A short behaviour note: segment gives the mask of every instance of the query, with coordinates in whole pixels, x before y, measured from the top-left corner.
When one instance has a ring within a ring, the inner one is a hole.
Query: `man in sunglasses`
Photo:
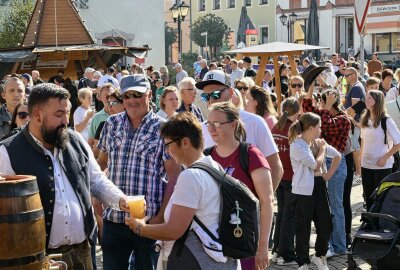
[[[264,119],[257,115],[245,111],[241,109],[239,112],[240,114],[240,118],[244,123],[246,134],[246,142],[253,144],[264,154],[271,168],[274,191],[277,187],[283,174],[283,168],[278,153],[278,149],[273,139],[271,132]],[[234,89],[225,83],[225,76],[223,72],[218,70],[210,71],[204,77],[202,82],[196,83],[196,88],[203,90],[202,98],[210,104],[221,102],[232,102],[232,97],[234,94]],[[211,147],[215,144],[212,139],[209,133],[205,122],[202,124],[205,148]]]
[[[15,108],[18,104],[22,103],[25,98],[25,87],[23,82],[19,78],[15,77],[10,77],[5,83],[3,87],[2,97],[5,99],[5,103],[0,108],[0,139],[9,132],[11,121],[13,111],[14,113]]]
[[[101,134],[98,146],[100,151],[98,162],[103,170],[107,168],[109,177],[126,195],[145,195],[147,206],[146,216],[150,218],[148,223],[162,223],[165,206],[171,196],[180,168],[167,152],[164,142],[160,135],[160,129],[164,121],[152,112],[150,108],[152,93],[150,84],[144,74],[125,75],[121,80],[121,93],[126,111],[109,117],[105,124]],[[103,261],[104,269],[113,270],[128,269],[128,262],[134,269],[151,270],[156,268],[158,254],[154,249],[155,241],[135,235],[124,222],[128,215],[123,212],[117,211],[110,208],[106,208],[103,215]]]

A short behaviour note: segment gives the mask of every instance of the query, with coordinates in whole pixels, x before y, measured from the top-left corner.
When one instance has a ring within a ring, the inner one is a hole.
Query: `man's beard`
[[[69,141],[69,136],[66,125],[61,125],[56,128],[52,130],[49,130],[44,124],[41,128],[41,134],[44,141],[49,144],[53,146],[63,150],[66,146]]]

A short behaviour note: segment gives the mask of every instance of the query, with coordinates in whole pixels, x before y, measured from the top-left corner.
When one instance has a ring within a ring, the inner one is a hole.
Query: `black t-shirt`
[[[99,140],[100,138],[101,133],[105,123],[105,121],[101,121],[103,122],[100,122],[98,127],[95,133],[94,139]]]

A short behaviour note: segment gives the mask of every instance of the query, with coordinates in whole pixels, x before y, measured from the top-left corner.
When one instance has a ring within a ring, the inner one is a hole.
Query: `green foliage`
[[[168,23],[165,23],[165,63],[167,63],[169,58],[169,47],[174,43],[177,41],[177,33],[173,30],[174,29],[166,24]]]
[[[35,5],[35,1],[31,0],[11,0],[9,8],[4,8],[0,14],[0,48],[7,48],[18,47],[20,42],[21,43]]]
[[[182,58],[181,63],[183,67],[183,69],[187,72],[189,76],[193,77],[194,73],[194,70],[193,65],[197,60],[197,54],[189,51],[190,52],[184,53],[182,53]]]
[[[205,36],[201,36],[201,32],[208,32],[207,42],[209,47],[217,48],[222,46],[227,36],[228,27],[224,20],[220,17],[216,16],[213,14],[208,14],[198,18],[194,23],[192,27],[191,36],[193,42],[202,47],[206,47],[206,41]]]

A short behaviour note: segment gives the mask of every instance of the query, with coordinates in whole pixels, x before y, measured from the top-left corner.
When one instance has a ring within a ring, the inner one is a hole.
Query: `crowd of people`
[[[400,144],[399,120],[400,70],[385,69],[374,52],[371,61],[362,65],[353,59],[347,61],[334,52],[331,58],[317,65],[309,58],[295,59],[296,66],[290,66],[288,56],[281,56],[279,70],[253,69],[251,57],[236,59],[227,55],[218,63],[209,63],[200,56],[193,65],[194,74],[191,78],[179,63],[174,66],[175,76],[171,77],[166,66],[155,69],[134,64],[128,68],[115,66],[98,70],[87,67],[77,85],[61,71],[45,83],[37,70],[20,75],[8,74],[1,83],[0,132],[0,174],[9,174],[36,175],[45,214],[47,254],[60,253],[70,269],[96,269],[95,246],[98,242],[103,250],[103,269],[230,269],[261,270],[273,263],[280,265],[298,264],[299,269],[308,269],[310,262],[322,270],[329,269],[327,259],[346,253],[352,242],[351,230],[352,214],[350,198],[353,183],[362,183],[366,212],[372,205],[371,194],[383,178],[398,169]],[[254,257],[238,260],[210,253],[201,226],[192,220],[195,216],[217,237],[222,198],[216,181],[206,172],[190,166],[199,162],[224,171],[245,184],[260,202],[260,233],[258,250]],[[129,216],[128,195],[145,195],[147,216],[142,219]],[[312,221],[316,229],[316,243],[310,243]],[[263,81],[256,86],[255,79],[258,72],[263,72]],[[315,247],[315,255],[309,259],[310,244]],[[248,167],[242,165],[243,154],[248,158]],[[243,153],[241,145],[248,142],[247,153]],[[274,198],[277,203],[276,220],[273,211]],[[280,80],[280,90],[275,84]]]

